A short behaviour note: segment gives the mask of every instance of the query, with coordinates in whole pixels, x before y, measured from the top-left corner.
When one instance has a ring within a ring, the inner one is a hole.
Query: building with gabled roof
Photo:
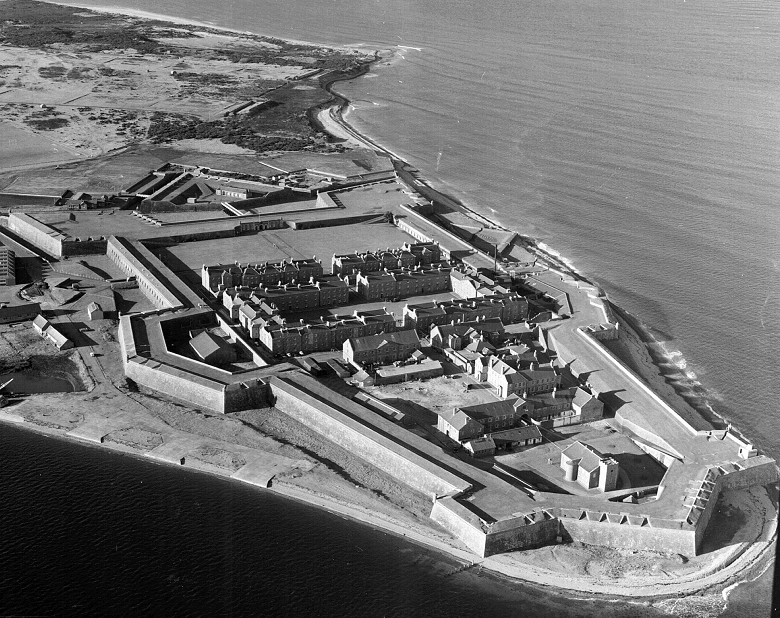
[[[351,254],[333,255],[331,265],[331,270],[332,274],[351,276],[359,272],[368,272],[364,258],[356,253]],[[377,261],[376,268],[377,271],[379,264]]]
[[[405,305],[403,312],[403,319],[404,327],[409,328],[414,328],[422,332],[428,332],[432,326],[450,322],[450,317],[447,313],[444,308],[445,303],[440,303],[434,300],[432,301],[410,305]]]
[[[225,364],[235,362],[237,358],[237,353],[234,347],[226,340],[222,337],[217,336],[208,330],[204,330],[199,334],[191,339],[189,343],[191,348],[202,361],[211,364]]]
[[[411,330],[405,330],[389,333],[384,333],[365,337],[351,338],[343,343],[343,358],[348,362],[356,364],[387,364],[399,360],[406,360],[412,352],[420,348],[420,340],[416,332]]]
[[[495,294],[479,298],[468,299],[456,299],[435,303],[425,303],[405,306],[403,315],[405,327],[427,332],[432,325],[449,323],[453,320],[457,322],[493,319],[499,319],[505,325],[525,320],[528,314],[528,303],[525,298],[515,293]]]
[[[32,326],[39,335],[43,335],[44,331],[51,325],[49,321],[41,314],[39,314],[33,320]]]
[[[226,289],[222,295],[222,305],[226,308],[231,319],[235,320],[239,320],[239,312],[242,306],[246,303],[250,293],[249,288],[242,288],[238,289],[234,288],[232,289]]]
[[[457,407],[450,411],[437,412],[438,416],[437,427],[444,434],[457,441],[461,441],[483,435],[514,428],[525,424],[521,417],[528,414],[529,406],[523,399],[515,397],[506,400],[468,406]]]
[[[491,436],[483,436],[485,437],[474,438],[463,443],[465,450],[473,457],[482,457],[495,455],[496,450],[496,444]]]
[[[519,394],[533,394],[552,390],[560,385],[560,376],[552,366],[545,366],[534,363],[527,369],[518,368],[519,363],[507,357],[502,358],[491,356],[486,358],[486,381],[493,386],[500,397],[504,398]]]
[[[58,330],[45,318],[41,315],[38,315],[33,321],[33,327],[41,336],[47,339],[60,350],[72,349],[76,345]]]
[[[583,423],[603,418],[604,404],[593,395],[582,388],[577,387],[572,402],[572,408],[575,414],[579,414]]]
[[[542,436],[539,427],[534,424],[527,424],[518,426],[514,428],[496,432],[489,434],[496,446],[497,450],[503,449],[510,450],[517,447],[531,446],[542,442]]]
[[[431,328],[429,339],[432,346],[440,348],[450,348],[454,350],[461,350],[475,340],[487,340],[494,344],[500,342],[505,332],[504,326],[498,318],[456,323],[454,321],[449,324],[435,325]]]
[[[103,319],[104,315],[103,309],[101,307],[98,303],[93,301],[87,306],[88,317],[89,321]]]
[[[243,265],[237,262],[233,264],[202,265],[201,274],[201,285],[216,295],[227,289],[240,287],[255,288],[262,286],[273,286],[310,281],[313,277],[315,281],[323,277],[322,262],[312,258],[276,262],[248,263]]]
[[[564,472],[566,481],[576,482],[587,490],[597,488],[603,492],[616,490],[619,473],[619,464],[615,459],[604,454],[586,443],[580,441],[576,441],[561,452],[560,466]]]
[[[15,305],[8,305],[4,303],[0,305],[0,324],[19,322],[29,320],[34,320],[36,316],[40,313],[41,308],[39,303],[27,303]]]

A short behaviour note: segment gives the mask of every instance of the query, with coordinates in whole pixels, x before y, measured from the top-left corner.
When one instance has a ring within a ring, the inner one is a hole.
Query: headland
[[[777,467],[734,428],[697,413],[664,382],[637,333],[615,313],[602,291],[549,251],[434,191],[414,168],[352,129],[342,115],[350,102],[330,97],[333,83],[359,75],[376,56],[203,28],[200,24],[166,24],[119,16],[95,16],[55,41],[46,26],[24,18],[38,3],[14,2],[19,14],[4,28],[4,53],[37,60],[34,81],[27,62],[9,62],[2,98],[21,143],[56,134],[70,154],[55,164],[41,158],[3,167],[0,180],[11,203],[0,232],[13,271],[0,314],[7,358],[70,358],[76,393],[4,396],[3,420],[61,436],[250,483],[348,515],[505,575],[550,586],[566,571],[567,591],[648,598],[663,608],[664,598],[708,590],[715,605],[722,589],[769,564],[775,537],[776,497],[764,488],[777,482]],[[104,127],[117,142],[113,153],[77,141],[70,123]],[[133,97],[136,109],[106,97],[122,88],[154,95]],[[128,34],[125,43],[97,35],[120,27]],[[256,90],[234,97],[236,84],[248,79]],[[726,526],[724,512],[740,513],[741,526]]]

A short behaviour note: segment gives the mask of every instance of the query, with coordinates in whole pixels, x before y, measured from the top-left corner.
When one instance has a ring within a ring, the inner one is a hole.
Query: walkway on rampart
[[[202,362],[172,353],[168,349],[162,327],[164,321],[182,319],[194,324],[199,323],[209,327],[217,326],[217,321],[211,309],[181,309],[174,313],[122,316],[121,322],[120,336],[127,351],[128,359],[136,358],[136,362],[144,362],[148,358],[151,362],[165,365],[168,371],[189,379],[195,383],[211,386],[217,384],[222,386],[245,381],[261,379],[291,369],[290,363],[283,363],[272,366],[233,372],[222,370]]]
[[[289,372],[271,379],[272,392],[279,380],[325,404],[321,409],[327,414],[328,406],[392,443],[395,451],[417,461],[423,460],[434,474],[440,469],[447,477],[462,479],[463,489],[471,485],[475,490],[465,505],[489,521],[510,517],[514,512],[528,510],[536,506],[544,506],[535,502],[524,492],[499,477],[452,456],[433,444],[365,407],[334,392],[303,372]]]
[[[570,278],[564,280],[550,272],[537,277],[558,289],[566,290],[573,309],[572,317],[549,331],[548,336],[561,361],[569,365],[576,374],[584,376],[592,387],[601,394],[611,394],[612,398],[624,402],[616,411],[620,421],[640,437],[683,458],[686,462],[712,463],[737,459],[738,447],[734,441],[710,439],[703,433],[714,429],[703,418],[692,415],[682,415],[671,408],[638,377],[600,343],[581,329],[603,323],[608,314],[601,305],[606,301],[598,298],[593,287]]]

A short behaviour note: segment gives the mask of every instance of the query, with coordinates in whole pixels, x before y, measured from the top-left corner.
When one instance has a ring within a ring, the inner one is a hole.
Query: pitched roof
[[[440,416],[455,429],[460,430],[467,426],[471,422],[476,422],[473,418],[459,409],[454,411],[442,411],[436,413]]]
[[[491,435],[495,441],[508,441],[512,442],[519,441],[525,441],[535,439],[539,439],[542,437],[539,428],[535,425],[529,425],[492,433]]]
[[[64,335],[51,325],[45,331],[46,336],[59,348],[61,348],[70,343],[70,340]]]
[[[518,397],[512,397],[504,400],[469,406],[460,407],[457,409],[476,421],[516,413],[518,408],[526,402]]]
[[[18,315],[19,316],[29,315],[30,312],[35,311],[40,311],[40,303],[31,303],[29,304],[24,304],[9,306],[0,306],[0,317],[6,320]]]
[[[490,435],[469,440],[464,443],[465,448],[475,453],[490,450],[495,450],[496,444]]]
[[[191,340],[190,344],[194,351],[203,359],[204,359],[215,352],[222,349],[229,348],[230,346],[224,339],[215,335],[208,331],[203,331]]]
[[[574,396],[574,388],[564,388],[562,389],[558,389],[554,392],[539,393],[527,396],[527,400],[532,403],[535,407],[543,407],[557,405],[570,405]]]
[[[454,334],[459,336],[463,336],[467,334],[471,331],[479,333],[484,332],[490,332],[503,333],[505,329],[500,319],[496,318],[480,321],[472,321],[434,326],[442,337]]]
[[[579,460],[579,467],[587,472],[591,472],[599,467],[600,461],[607,458],[599,451],[590,445],[577,441],[575,441],[561,453],[571,460]]]
[[[419,346],[419,338],[415,330],[403,330],[394,332],[355,338],[351,338],[348,340],[354,351],[361,351],[377,349],[391,345],[395,346],[402,345],[410,345]]]
[[[589,393],[581,388],[577,387],[573,400],[573,404],[578,406],[582,406],[586,404],[592,400],[593,396]]]
[[[483,354],[486,353],[493,353],[497,350],[493,345],[486,341],[474,340],[469,343],[464,349],[471,352]]]

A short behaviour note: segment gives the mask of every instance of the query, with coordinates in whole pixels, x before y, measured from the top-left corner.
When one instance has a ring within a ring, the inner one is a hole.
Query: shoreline
[[[272,485],[269,489],[275,493],[331,511],[396,535],[434,550],[441,551],[462,560],[481,564],[490,571],[501,574],[524,583],[553,587],[560,594],[566,595],[569,591],[549,583],[509,574],[497,569],[498,563],[484,564],[492,559],[485,559],[478,562],[469,558],[469,552],[440,544],[433,539],[412,533],[409,529],[397,524],[385,521],[375,515],[368,513],[362,513],[358,510],[339,503],[331,498],[313,495],[308,497],[304,491],[274,489]],[[322,87],[338,99],[334,103],[317,114],[318,120],[324,113],[333,124],[331,128],[340,127],[350,136],[365,147],[381,151],[393,159],[405,162],[403,158],[390,150],[383,147],[368,136],[361,134],[344,117],[349,114],[350,100],[330,89],[339,82],[361,76],[363,72],[334,79]],[[117,7],[94,8],[81,5],[56,2],[48,2],[55,4],[98,12],[122,15],[191,26],[211,31],[220,31],[260,37],[266,36],[243,31],[215,26],[202,22],[171,17],[165,15]],[[537,239],[523,237],[524,242],[548,264],[581,281],[596,285],[585,276],[569,265],[565,258]],[[503,230],[508,230],[488,217],[437,191],[425,179],[419,178],[421,182],[432,191],[445,198],[471,217]],[[81,443],[98,446],[87,441],[63,435],[54,430],[46,431],[31,423],[25,421],[16,425],[44,434],[67,437]],[[143,454],[130,452],[125,449],[107,445],[102,445],[113,451],[122,452],[147,459]],[[764,557],[768,549],[763,547],[756,555],[751,566]],[[622,595],[614,592],[598,591],[594,593],[609,597]],[[662,598],[680,593],[672,591],[666,591],[657,598]],[[369,67],[380,59],[377,51],[375,60],[369,62],[364,66]],[[317,46],[307,42],[284,39],[289,42]],[[738,576],[738,569],[733,573],[727,575],[726,580]],[[634,328],[637,335],[644,341],[643,332]],[[214,475],[230,478],[230,474],[221,474],[211,471]],[[738,563],[743,554],[739,554],[731,564]],[[706,585],[704,589],[724,583],[720,582]],[[644,326],[639,318],[632,316],[640,326]],[[330,133],[327,123],[323,121],[323,128]],[[209,472],[208,470],[189,468],[194,471]],[[590,587],[580,592],[594,592]],[[636,592],[626,592],[626,596],[633,596]],[[736,582],[728,587],[732,588],[742,582]],[[774,527],[768,522],[770,528],[776,528],[776,519]],[[613,303],[620,312],[626,313]],[[323,44],[319,47],[331,47]]]
[[[465,205],[460,201],[437,190],[423,177],[417,175],[416,179],[431,193],[436,194],[441,201],[479,222],[503,231],[515,232],[529,251],[537,255],[547,267],[587,284],[602,289],[600,285],[589,276],[577,270],[571,261],[540,239],[522,234],[504,226],[497,221]],[[331,81],[327,90],[340,100],[319,114],[318,118],[327,112],[329,123],[323,123],[324,128],[336,138],[342,137],[327,130],[342,131],[355,141],[369,147],[375,148],[391,157],[412,167],[404,158],[381,145],[372,138],[361,133],[346,119],[352,102],[346,96],[332,90],[332,86],[353,77],[346,77]],[[679,397],[707,422],[712,424],[713,418],[721,423],[731,425],[730,420],[714,409],[707,389],[698,382],[688,388],[678,380],[668,384]],[[649,345],[661,343],[652,335],[652,326],[643,321],[641,317],[630,313],[612,300],[607,299],[609,305],[633,331],[649,351]],[[665,380],[674,377],[654,359],[654,363]],[[700,400],[704,404],[694,405],[688,399]],[[749,437],[750,431],[746,433],[739,428],[738,432]],[[370,66],[379,60],[378,58],[366,65]],[[686,362],[683,354],[679,360]],[[705,408],[704,414],[699,407]]]
[[[538,587],[552,594],[574,599],[585,599],[646,604],[662,603],[666,600],[677,599],[684,603],[686,598],[702,595],[726,597],[744,581],[734,581],[743,572],[760,568],[757,578],[771,566],[774,556],[773,548],[777,531],[777,518],[765,519],[763,526],[752,540],[738,543],[711,565],[691,574],[679,576],[669,581],[633,584],[629,581],[612,582],[597,578],[570,575],[565,588],[556,583],[561,574],[528,562],[524,562],[511,554],[502,554],[486,558],[479,558],[467,550],[420,533],[402,522],[352,503],[339,501],[331,496],[284,483],[264,487],[232,476],[230,472],[209,465],[181,466],[165,460],[146,455],[139,449],[116,443],[105,442],[100,444],[75,436],[68,435],[64,430],[34,423],[11,411],[0,411],[0,424],[6,424],[47,437],[105,450],[113,454],[123,455],[158,465],[180,468],[192,473],[204,473],[229,481],[240,482],[256,490],[267,491],[275,495],[314,507],[368,526],[459,561],[466,568],[478,567],[492,576],[534,587]]]
[[[216,33],[228,32],[228,33],[265,39],[274,39],[294,44],[312,47],[325,47],[340,50],[353,50],[363,47],[359,45],[350,46],[341,45],[318,44],[306,41],[256,33],[251,31],[214,25],[206,22],[184,18],[143,10],[120,6],[98,7],[81,4],[77,2],[58,2],[54,0],[39,0],[45,3],[73,8],[77,8],[98,13],[119,16],[124,16],[152,21],[157,21],[197,28]]]

